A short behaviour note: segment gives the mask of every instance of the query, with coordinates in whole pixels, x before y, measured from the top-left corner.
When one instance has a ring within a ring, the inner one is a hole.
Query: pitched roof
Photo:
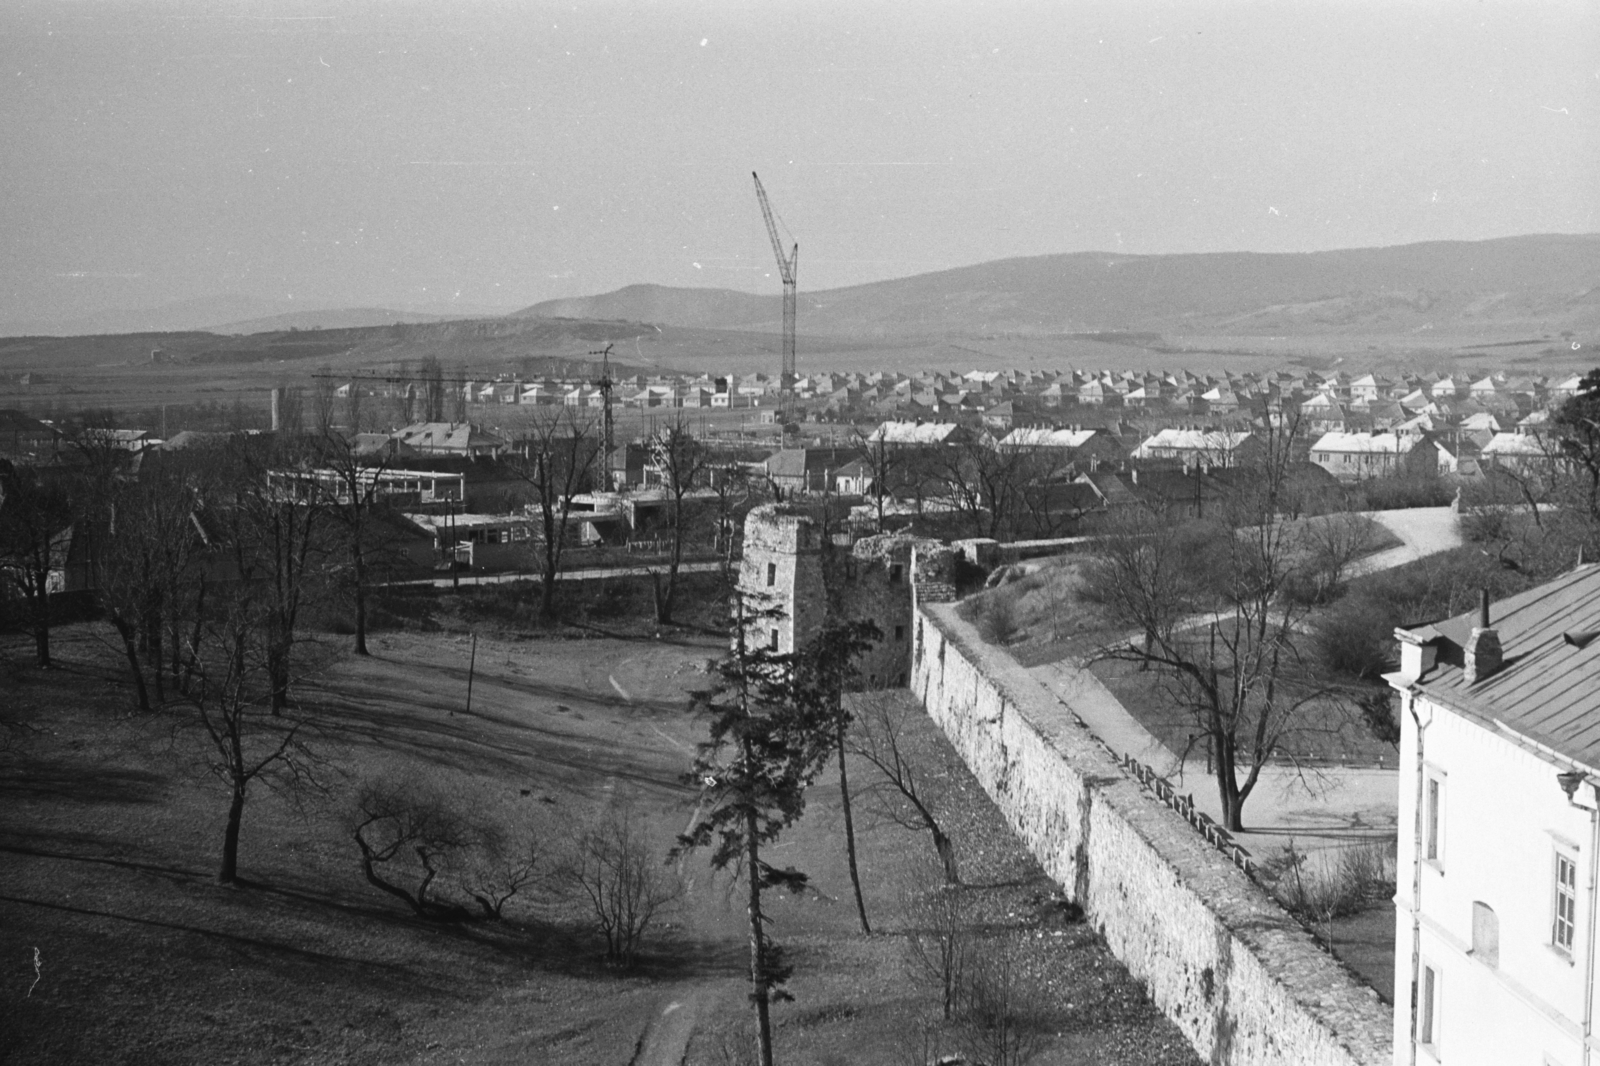
[[[891,444],[933,444],[945,442],[959,427],[958,423],[884,422],[868,438],[873,444],[880,441]]]
[[[1252,435],[1247,432],[1167,428],[1146,439],[1134,453],[1141,456],[1154,448],[1164,448],[1225,454],[1243,445]]]
[[[1099,431],[1095,429],[1052,429],[1034,427],[1013,429],[1000,443],[1004,446],[1025,447],[1044,447],[1074,449],[1083,446]]]
[[[1311,445],[1311,452],[1329,452],[1371,454],[1397,454],[1410,451],[1415,439],[1391,433],[1364,433],[1328,432]]]
[[[1490,441],[1483,449],[1483,454],[1487,456],[1498,455],[1545,458],[1556,456],[1560,454],[1558,449],[1532,434],[1522,434],[1511,432],[1496,433]]]
[[[1477,621],[1475,611],[1415,631],[1419,637],[1441,641],[1440,662],[1417,682],[1427,695],[1479,719],[1486,728],[1508,730],[1595,770],[1600,770],[1600,621],[1600,564],[1589,564],[1538,587],[1500,601],[1491,608],[1491,621],[1503,645],[1503,667],[1474,684],[1467,686],[1459,655]]]

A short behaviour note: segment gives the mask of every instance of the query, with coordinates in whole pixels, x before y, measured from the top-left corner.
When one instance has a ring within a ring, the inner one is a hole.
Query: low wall
[[[1199,839],[1181,817],[1147,794],[1084,729],[1066,705],[1002,651],[987,646],[949,604],[920,600],[916,610],[911,687],[1045,871],[1069,892],[1133,975],[1145,982],[1151,999],[1183,1032],[1204,1059],[1219,1066],[1387,1066],[1391,1062],[1392,1012],[1316,944],[1306,931],[1227,858]]]

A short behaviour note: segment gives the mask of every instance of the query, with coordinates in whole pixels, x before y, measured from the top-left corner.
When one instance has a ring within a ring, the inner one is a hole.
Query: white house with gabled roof
[[[1419,452],[1417,445],[1423,438],[1392,432],[1377,433],[1327,432],[1311,445],[1309,454],[1311,461],[1342,480],[1359,480],[1368,478],[1392,476],[1405,469],[1434,468],[1433,452],[1425,449]]]
[[[1596,1061],[1597,878],[1600,874],[1600,566],[1590,564],[1531,590],[1440,623],[1397,629],[1402,669],[1385,677],[1399,694],[1401,735],[1396,917],[1394,1062],[1398,1065],[1577,1066]]]

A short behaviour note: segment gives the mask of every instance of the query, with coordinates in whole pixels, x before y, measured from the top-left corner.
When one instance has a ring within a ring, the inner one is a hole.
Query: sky
[[[1015,256],[1091,250],[1154,253],[1242,250],[1285,252],[1600,229],[1600,5],[1584,0],[1252,3],[1232,0],[731,2],[121,2],[5,0],[0,26],[0,320],[53,318],[226,294],[340,306],[519,306],[644,282],[777,293],[779,283],[750,175],[759,171],[787,241],[799,241],[799,287],[818,290]]]

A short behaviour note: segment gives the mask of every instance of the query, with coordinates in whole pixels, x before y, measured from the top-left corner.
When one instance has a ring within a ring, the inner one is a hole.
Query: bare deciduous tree
[[[1307,725],[1304,712],[1331,689],[1316,676],[1301,648],[1308,604],[1285,594],[1294,582],[1305,579],[1307,555],[1295,524],[1280,520],[1280,494],[1291,467],[1289,437],[1269,432],[1264,456],[1228,497],[1211,502],[1206,522],[1182,523],[1170,515],[1132,516],[1115,525],[1102,543],[1099,557],[1085,569],[1087,594],[1107,607],[1114,623],[1136,629],[1136,641],[1108,643],[1096,656],[1158,670],[1166,700],[1193,723],[1198,741],[1208,744],[1226,829],[1243,829],[1242,810],[1263,768],[1280,744]]]
[[[42,667],[50,667],[50,600],[52,575],[64,566],[72,528],[72,504],[65,489],[44,479],[36,470],[0,459],[0,585],[20,594],[28,609],[29,624],[34,636],[36,663]]]
[[[305,740],[306,720],[286,713],[270,713],[274,688],[266,662],[260,606],[249,588],[240,588],[234,598],[218,612],[204,639],[204,652],[197,655],[193,683],[187,688],[186,700],[206,741],[208,769],[230,792],[218,881],[231,884],[237,880],[240,835],[248,791],[255,782],[274,788],[321,789],[315,756]]]
[[[965,980],[966,965],[973,941],[971,922],[973,907],[970,892],[955,884],[925,885],[930,878],[923,878],[902,892],[901,909],[907,932],[907,946],[913,971],[934,984],[938,993],[941,1016],[949,1022],[960,1009]]]
[[[442,367],[437,357],[430,355],[422,360],[419,374],[421,389],[421,420],[435,422],[444,420],[446,405],[446,390]]]
[[[894,823],[908,829],[928,832],[939,860],[944,881],[948,885],[960,884],[959,867],[953,843],[943,828],[935,811],[938,801],[934,790],[909,757],[903,738],[907,708],[906,700],[892,693],[874,692],[858,696],[855,701],[855,719],[849,751],[878,770],[879,779],[865,790],[876,798],[885,816]]]
[[[554,618],[557,584],[568,536],[574,497],[592,487],[595,462],[605,460],[600,454],[603,445],[592,418],[578,415],[576,408],[563,407],[535,417],[524,441],[524,450],[510,466],[532,489],[540,523],[540,536],[536,543],[541,571],[540,618],[547,622]]]
[[[710,464],[710,456],[704,444],[694,436],[686,419],[681,414],[675,420],[659,429],[652,435],[649,446],[667,494],[669,523],[672,534],[665,589],[661,588],[658,575],[652,573],[656,588],[656,606],[657,622],[664,624],[672,623],[676,603],[679,573],[690,530],[690,506],[687,501],[690,492],[699,486]]]
[[[1042,1053],[1051,1033],[1047,1024],[1049,1008],[1035,981],[1026,972],[1021,951],[1008,939],[996,938],[981,942],[966,960],[963,975],[963,1001],[954,1036],[970,1061],[988,1066],[1024,1066]]]
[[[374,887],[404,902],[417,916],[436,921],[463,921],[471,917],[471,912],[459,902],[431,894],[440,875],[454,875],[467,866],[472,852],[485,844],[486,829],[461,812],[440,793],[417,782],[381,779],[364,783],[356,799],[351,818],[351,833],[360,851],[364,878]]]
[[[333,434],[337,405],[337,393],[338,385],[329,366],[318,367],[314,375],[311,396],[312,400],[313,430],[319,437],[326,438]],[[352,433],[357,431],[352,427]]]
[[[611,810],[578,838],[566,867],[565,878],[585,902],[594,926],[605,939],[607,961],[619,967],[632,967],[649,930],[663,910],[682,897],[682,884],[671,870],[663,865],[643,818],[635,811],[625,807]]]
[[[1354,564],[1369,552],[1378,539],[1378,525],[1370,515],[1357,512],[1344,512],[1306,519],[1299,535],[1302,548],[1308,555],[1309,568],[1315,585],[1314,591],[1318,600],[1332,597],[1340,591]]]

